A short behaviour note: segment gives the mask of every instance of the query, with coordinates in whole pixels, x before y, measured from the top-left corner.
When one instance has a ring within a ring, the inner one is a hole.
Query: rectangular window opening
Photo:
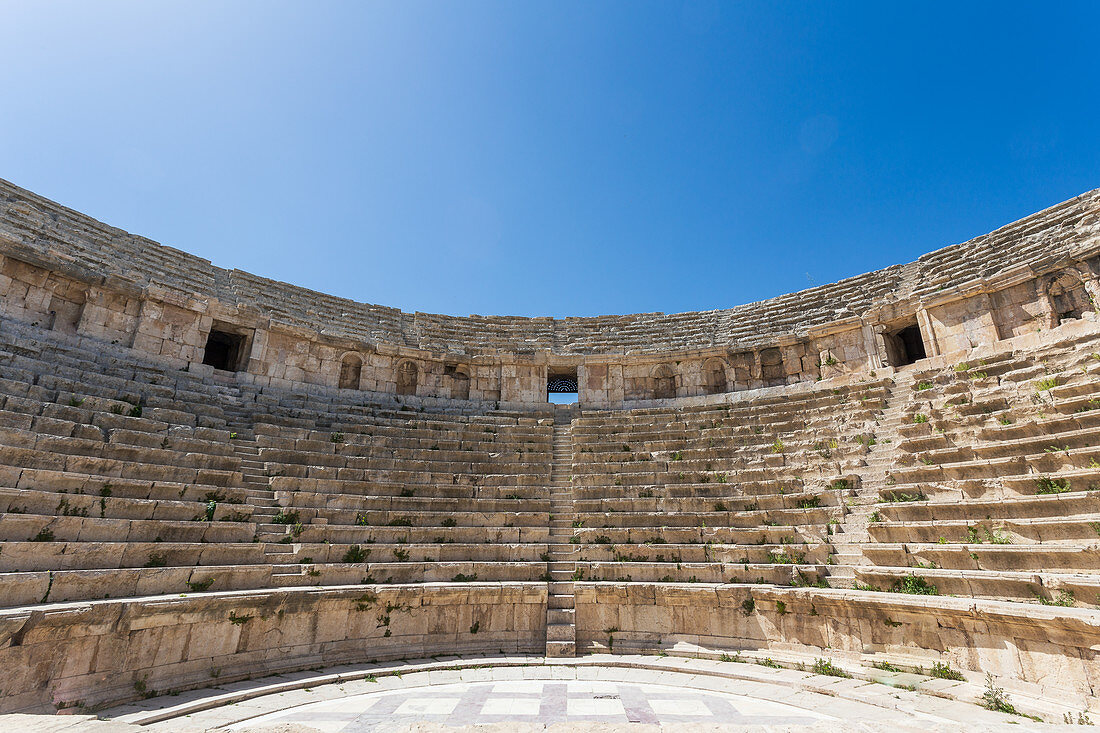
[[[897,367],[909,365],[926,358],[924,341],[919,327],[915,320],[884,334],[884,340],[890,365]]]
[[[547,401],[552,404],[577,404],[579,399],[578,377],[576,368],[561,367],[547,369]]]
[[[227,371],[238,371],[240,367],[241,356],[246,338],[244,335],[220,330],[212,329],[209,335],[203,357],[203,364],[211,366],[215,369]]]

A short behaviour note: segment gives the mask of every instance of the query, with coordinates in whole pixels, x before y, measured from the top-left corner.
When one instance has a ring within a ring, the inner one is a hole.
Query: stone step
[[[561,610],[568,610],[573,611],[575,608],[575,597],[572,595],[550,595],[547,602],[548,609]]]
[[[548,624],[546,629],[547,641],[562,641],[575,642],[576,635],[575,626],[571,623],[563,624]]]
[[[547,621],[548,625],[557,624],[565,624],[574,625],[576,616],[575,608],[548,608],[547,613]]]
[[[575,641],[548,641],[546,645],[546,657],[576,657],[575,645]]]
[[[264,551],[265,555],[282,555],[294,553],[293,547],[289,544],[269,543],[265,546]]]

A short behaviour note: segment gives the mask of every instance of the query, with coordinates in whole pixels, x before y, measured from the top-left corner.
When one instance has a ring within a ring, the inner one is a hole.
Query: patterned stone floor
[[[304,705],[255,718],[233,725],[228,730],[241,730],[265,724],[301,723],[328,733],[384,733],[405,728],[411,722],[422,721],[454,726],[519,721],[544,724],[583,722],[667,724],[671,723],[782,724],[807,724],[835,718],[795,706],[734,695],[660,685],[617,682],[572,680],[566,681],[518,680],[483,683],[462,683],[361,694]]]

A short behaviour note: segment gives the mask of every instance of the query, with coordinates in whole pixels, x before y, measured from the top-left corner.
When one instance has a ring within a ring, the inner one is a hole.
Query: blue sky
[[[414,310],[460,314],[573,315],[722,308],[891,265],[985,232],[1100,185],[1100,3],[476,2],[57,2],[0,0],[0,176],[111,224],[230,266],[359,300]]]

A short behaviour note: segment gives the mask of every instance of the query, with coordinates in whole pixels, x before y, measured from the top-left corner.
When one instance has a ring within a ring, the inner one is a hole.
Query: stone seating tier
[[[1100,607],[1100,516],[1096,495],[1100,485],[1100,464],[1095,446],[1100,430],[1100,356],[1100,342],[1094,334],[1057,341],[1046,348],[1022,353],[1009,351],[913,374],[913,383],[901,412],[893,461],[867,526],[868,543],[861,548],[861,564],[855,569],[856,587],[883,590],[907,587],[923,592],[1059,606]]]

